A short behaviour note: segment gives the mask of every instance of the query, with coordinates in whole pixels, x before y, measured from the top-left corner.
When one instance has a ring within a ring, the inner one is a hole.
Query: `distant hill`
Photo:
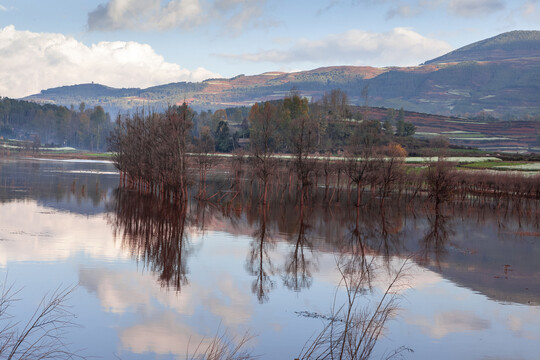
[[[489,61],[528,58],[532,57],[536,58],[540,57],[540,31],[511,31],[491,38],[476,42],[424,63],[426,64],[432,64],[458,62],[473,61]]]
[[[230,79],[212,79],[197,83],[174,83],[143,89],[117,89],[95,84],[85,84],[45,90],[25,99],[41,103],[51,103],[69,106],[84,102],[90,106],[100,105],[113,115],[118,112],[125,112],[144,107],[159,111],[171,104],[181,103],[185,98],[196,110],[216,109],[237,106],[248,106],[256,102],[283,98],[292,88],[297,90],[303,95],[317,100],[326,92],[339,88],[347,92],[352,105],[364,105],[385,107],[402,108],[412,111],[445,115],[456,115],[484,113],[499,117],[516,116],[527,114],[540,114],[540,31],[513,31],[463,47],[419,66],[378,68],[372,67],[344,66],[327,67],[294,73],[270,72],[252,76],[240,75]],[[363,89],[367,89],[367,100],[362,94]]]

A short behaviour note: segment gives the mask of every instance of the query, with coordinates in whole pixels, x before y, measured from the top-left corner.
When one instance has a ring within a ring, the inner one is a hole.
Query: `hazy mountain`
[[[325,67],[313,70],[292,73],[272,72],[251,76],[240,75],[230,79],[212,79],[199,83],[174,83],[143,89],[116,89],[96,84],[75,85],[46,90],[26,98],[32,101],[77,106],[81,101],[90,106],[100,105],[113,114],[145,107],[160,111],[170,104],[180,103],[185,99],[196,109],[213,109],[251,104],[255,102],[282,98],[292,89],[297,89],[303,95],[316,99],[332,89],[339,88],[347,92],[353,105],[383,106],[436,114],[453,115],[484,112],[498,116],[540,113],[540,31],[513,31],[469,45],[415,67],[389,67],[383,68],[348,66]],[[368,97],[361,96],[363,89],[367,89]]]

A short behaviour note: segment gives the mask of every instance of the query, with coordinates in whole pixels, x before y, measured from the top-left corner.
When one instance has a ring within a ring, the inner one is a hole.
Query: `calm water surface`
[[[335,263],[361,250],[376,265],[361,301],[366,307],[377,303],[394,270],[410,257],[405,279],[407,286],[398,288],[400,309],[377,344],[375,358],[403,345],[415,351],[406,355],[407,359],[540,359],[540,218],[535,207],[493,210],[488,206],[447,208],[438,215],[430,214],[423,207],[389,206],[383,215],[375,205],[358,210],[345,205],[328,207],[313,206],[300,209],[288,200],[271,206],[264,212],[245,194],[227,205],[190,202],[184,211],[133,192],[117,190],[118,175],[111,163],[17,159],[0,159],[0,277],[22,290],[10,311],[15,319],[25,321],[44,295],[60,286],[79,285],[68,302],[81,327],[70,330],[66,340],[85,355],[106,359],[182,359],[189,349],[221,332],[237,338],[248,331],[255,336],[250,345],[261,359],[294,359],[308,339],[322,329],[335,301],[344,301],[342,289],[336,288],[341,278]]]

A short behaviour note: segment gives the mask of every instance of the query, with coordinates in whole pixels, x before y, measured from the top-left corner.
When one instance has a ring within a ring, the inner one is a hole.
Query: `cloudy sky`
[[[540,30],[540,0],[0,0],[0,96],[21,97],[52,87],[91,82],[117,87],[143,87],[179,81],[197,81],[214,77],[232,77],[239,74],[257,74],[269,71],[297,71],[332,65],[401,66],[418,64],[457,48],[511,30]]]

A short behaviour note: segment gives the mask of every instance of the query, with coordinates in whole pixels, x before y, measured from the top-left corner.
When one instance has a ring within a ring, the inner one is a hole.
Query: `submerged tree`
[[[290,125],[289,132],[289,141],[294,158],[294,167],[300,187],[300,201],[302,206],[306,196],[306,192],[310,184],[310,178],[314,170],[315,165],[315,161],[308,156],[316,149],[318,134],[318,128],[316,119],[309,114],[308,99],[300,97],[299,93],[293,92],[290,96],[284,99],[283,108],[284,106],[284,117],[288,120]]]
[[[389,196],[395,185],[403,179],[405,175],[405,159],[407,155],[405,149],[398,144],[391,144],[381,149],[381,154],[382,156],[378,162],[377,177],[377,182],[379,187],[379,191],[381,207],[381,211],[384,211],[384,201]]]
[[[187,187],[189,182],[188,165],[188,150],[190,145],[193,114],[185,102],[181,107],[173,106],[169,107],[165,114],[149,113],[136,113],[132,116],[124,119],[118,117],[115,128],[109,139],[109,148],[115,152],[115,165],[120,170],[123,185],[137,187],[140,191],[155,192],[158,187],[161,194],[167,198],[172,198],[176,201],[187,201]]]
[[[214,164],[216,162],[216,158],[212,156],[215,147],[214,140],[211,135],[211,129],[207,126],[201,127],[199,137],[194,139],[195,161],[197,163],[199,171],[199,191],[197,196],[200,200],[206,198],[206,184],[207,172]]]
[[[277,117],[278,113],[276,107],[267,101],[265,104],[254,104],[251,109],[248,117],[251,125],[250,140],[252,159],[252,163],[254,168],[255,174],[262,184],[262,197],[263,204],[267,204],[268,189],[268,185],[270,177],[275,174],[277,161],[273,155],[276,147],[276,133],[278,124]]]
[[[426,171],[425,178],[429,198],[435,202],[435,211],[438,211],[440,205],[452,199],[456,190],[457,185],[455,179],[456,175],[453,169],[453,165],[444,159],[439,157],[437,161],[429,165]]]

